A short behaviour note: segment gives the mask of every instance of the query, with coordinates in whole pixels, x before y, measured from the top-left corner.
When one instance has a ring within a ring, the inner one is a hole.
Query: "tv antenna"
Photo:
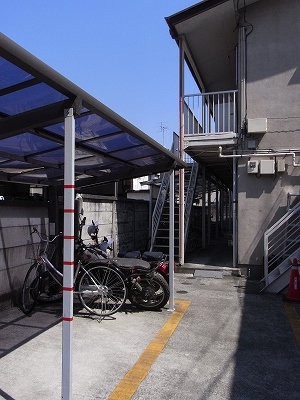
[[[167,131],[168,127],[163,124],[163,122],[161,122],[160,127],[160,132],[162,132],[162,143],[164,147],[164,133],[166,129]]]

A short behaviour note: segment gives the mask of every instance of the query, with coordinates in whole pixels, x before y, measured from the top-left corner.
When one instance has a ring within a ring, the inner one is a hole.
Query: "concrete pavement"
[[[300,349],[295,334],[299,321],[299,304],[285,303],[280,295],[259,294],[260,282],[245,277],[226,274],[220,279],[194,276],[193,264],[183,272],[175,273],[175,291],[176,307],[183,301],[191,302],[172,334],[154,361],[141,384],[134,389],[132,400],[165,399],[196,400],[284,399],[295,400],[300,398]],[[167,307],[160,312],[140,312],[128,304],[123,311],[101,321],[86,314],[75,300],[73,330],[73,378],[72,391],[74,400],[108,399],[147,348],[166,325],[172,314]],[[43,307],[38,307],[30,317],[24,316],[17,307],[0,313],[0,398],[17,400],[48,399],[61,399],[61,345],[62,329],[61,320],[62,304],[58,303]]]

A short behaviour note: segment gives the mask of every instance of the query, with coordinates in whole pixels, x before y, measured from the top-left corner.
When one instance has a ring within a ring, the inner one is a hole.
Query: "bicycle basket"
[[[52,243],[43,242],[39,243],[32,243],[29,241],[27,241],[26,251],[26,255],[25,258],[28,259],[37,260],[40,255],[45,253],[48,259],[51,260],[52,257],[55,251],[55,245]]]

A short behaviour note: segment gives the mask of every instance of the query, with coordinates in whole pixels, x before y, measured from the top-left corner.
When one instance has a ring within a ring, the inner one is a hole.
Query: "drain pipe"
[[[257,157],[266,157],[287,156],[292,156],[293,162],[293,166],[296,167],[300,167],[300,163],[296,163],[296,152],[292,151],[274,152],[251,153],[247,154],[230,154],[226,155],[222,154],[222,146],[219,146],[219,157],[222,158],[234,158]]]

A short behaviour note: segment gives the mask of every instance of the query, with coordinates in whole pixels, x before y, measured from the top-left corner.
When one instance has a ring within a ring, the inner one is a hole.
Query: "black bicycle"
[[[91,313],[101,316],[107,316],[116,313],[123,305],[127,297],[127,288],[124,280],[120,273],[110,264],[109,260],[105,261],[103,260],[89,261],[85,254],[85,248],[81,240],[76,245],[74,273],[74,293],[76,293],[83,307]],[[27,315],[31,313],[38,302],[49,302],[63,298],[62,297],[63,273],[58,270],[50,261],[53,253],[54,241],[61,235],[56,235],[51,241],[47,235],[42,235],[35,227],[31,233],[36,233],[40,239],[40,244],[28,243],[28,249],[34,261],[26,274],[22,289],[21,300],[21,309]]]

